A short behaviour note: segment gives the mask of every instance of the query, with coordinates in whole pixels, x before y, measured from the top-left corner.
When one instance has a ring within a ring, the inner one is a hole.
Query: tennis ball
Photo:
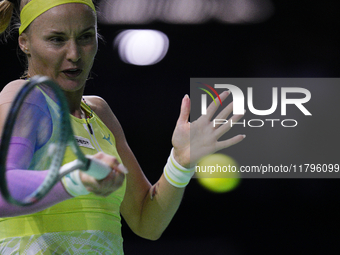
[[[211,192],[222,193],[230,191],[234,189],[239,185],[240,181],[240,176],[238,163],[232,157],[222,154],[217,153],[205,156],[199,161],[196,167],[195,175],[200,185]]]

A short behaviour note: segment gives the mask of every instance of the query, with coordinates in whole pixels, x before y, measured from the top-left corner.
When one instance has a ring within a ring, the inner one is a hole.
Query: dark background
[[[182,97],[190,91],[189,83],[191,77],[339,77],[339,1],[280,1],[274,0],[275,13],[263,23],[243,25],[223,24],[213,21],[198,25],[176,25],[157,22],[145,25],[98,25],[106,42],[100,44],[93,71],[93,80],[89,81],[86,94],[95,94],[103,97],[109,103],[122,125],[130,145],[150,181],[154,183],[159,178],[171,148],[171,138],[178,116]],[[161,239],[155,242],[145,240],[135,236],[123,222],[126,254],[330,254],[338,254],[340,200],[339,179],[243,179],[239,187],[231,192],[223,194],[214,194],[205,190],[193,179],[187,189],[181,207]],[[166,57],[156,65],[143,67],[124,64],[111,46],[115,36],[123,29],[144,28],[161,30],[169,37],[170,47]],[[325,128],[316,130],[313,125],[306,127],[306,132],[314,133],[301,153],[305,155],[319,146],[320,141],[324,145],[323,137],[332,133],[330,146],[324,148],[320,153],[336,155],[339,125],[337,110],[338,94],[334,93],[328,100],[335,103],[325,110]],[[15,38],[0,47],[1,87],[20,76],[25,68],[16,56],[18,47]],[[241,163],[246,162],[253,152],[247,149],[249,143],[258,144],[259,148],[273,145],[270,140],[260,136],[252,137],[247,134],[247,140],[228,150]],[[301,144],[298,136],[290,138]],[[332,163],[340,163],[335,155]]]

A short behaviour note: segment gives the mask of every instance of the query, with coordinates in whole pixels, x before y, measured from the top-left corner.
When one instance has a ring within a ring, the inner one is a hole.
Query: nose
[[[67,51],[67,60],[68,60],[75,63],[79,61],[81,57],[81,52],[80,47],[75,40],[71,40],[69,43]]]

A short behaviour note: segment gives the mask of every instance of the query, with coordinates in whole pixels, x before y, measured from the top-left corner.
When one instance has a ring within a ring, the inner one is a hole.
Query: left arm
[[[148,239],[155,240],[159,238],[170,222],[177,210],[179,206],[184,193],[184,188],[177,188],[170,184],[165,178],[163,173],[155,185],[151,185],[143,173],[125,138],[123,131],[118,121],[105,101],[97,97],[91,97],[91,104],[93,104],[93,109],[115,136],[117,149],[123,163],[129,172],[126,176],[127,180],[127,190],[121,208],[121,212],[129,227],[138,235]],[[172,141],[174,148],[174,158],[182,166],[187,167],[206,154],[213,153],[219,149],[226,148],[243,140],[244,136],[239,135],[222,142],[217,142],[217,139],[230,129],[224,125],[223,130],[219,129],[211,131],[209,116],[203,116],[194,123],[190,124],[188,120],[190,112],[190,100],[188,96],[185,96],[182,101],[181,112],[173,136]],[[194,144],[195,148],[203,148],[191,154],[198,158],[190,160],[190,143],[193,150],[192,139],[190,140],[190,127],[194,133],[198,132],[196,140],[202,141],[203,144]],[[232,106],[228,106],[219,113],[226,117],[231,113]],[[218,109],[212,104],[208,109],[212,115]],[[202,134],[199,132],[210,132],[206,139],[202,139]],[[233,122],[238,120],[243,116],[233,116]],[[229,95],[226,93],[221,95],[222,101]]]
[[[184,188],[176,188],[167,182],[163,175],[155,185],[151,185],[145,176],[141,168],[127,142],[123,131],[117,119],[105,101],[98,97],[88,97],[86,100],[90,106],[107,126],[111,131],[115,137],[117,150],[124,166],[128,169],[129,173],[126,175],[127,185],[125,196],[121,206],[121,213],[127,223],[133,232],[142,237],[148,239],[155,240],[159,238],[170,222],[178,208],[184,192]]]

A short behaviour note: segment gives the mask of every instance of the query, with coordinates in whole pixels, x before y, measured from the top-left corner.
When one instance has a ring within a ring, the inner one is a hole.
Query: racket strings
[[[19,110],[12,133],[10,145],[13,143],[12,140],[23,139],[30,142],[33,147],[35,152],[43,148],[47,144],[50,139],[52,135],[53,129],[53,121],[44,96],[38,89],[33,89],[26,97]],[[30,166],[31,169],[36,168],[34,169],[45,170],[49,160],[47,156],[44,164],[37,167]],[[23,160],[27,160],[27,158],[18,157],[17,161],[22,162]]]
[[[47,172],[42,170],[51,170],[53,167],[55,172],[60,168],[61,161],[54,158],[61,157],[62,152],[58,154],[59,138],[62,137],[62,124],[59,120],[60,116],[60,105],[56,96],[53,101],[44,91],[46,91],[42,85],[36,85],[22,100],[21,105],[17,110],[13,128],[10,135],[8,152],[6,158],[6,169],[5,178],[8,185],[10,196],[16,200],[23,201],[28,197],[46,180]]]
[[[6,101],[1,94],[1,101],[7,103],[11,103],[4,126],[1,130],[0,171],[0,186],[1,194],[8,202],[20,205],[30,205],[36,202],[46,195],[59,180],[59,170],[63,162],[66,147],[70,141],[70,137],[72,132],[69,120],[69,111],[67,103],[63,93],[57,84],[46,77],[36,76],[29,81],[17,92],[17,88],[9,88],[7,91],[15,90],[16,96]]]

